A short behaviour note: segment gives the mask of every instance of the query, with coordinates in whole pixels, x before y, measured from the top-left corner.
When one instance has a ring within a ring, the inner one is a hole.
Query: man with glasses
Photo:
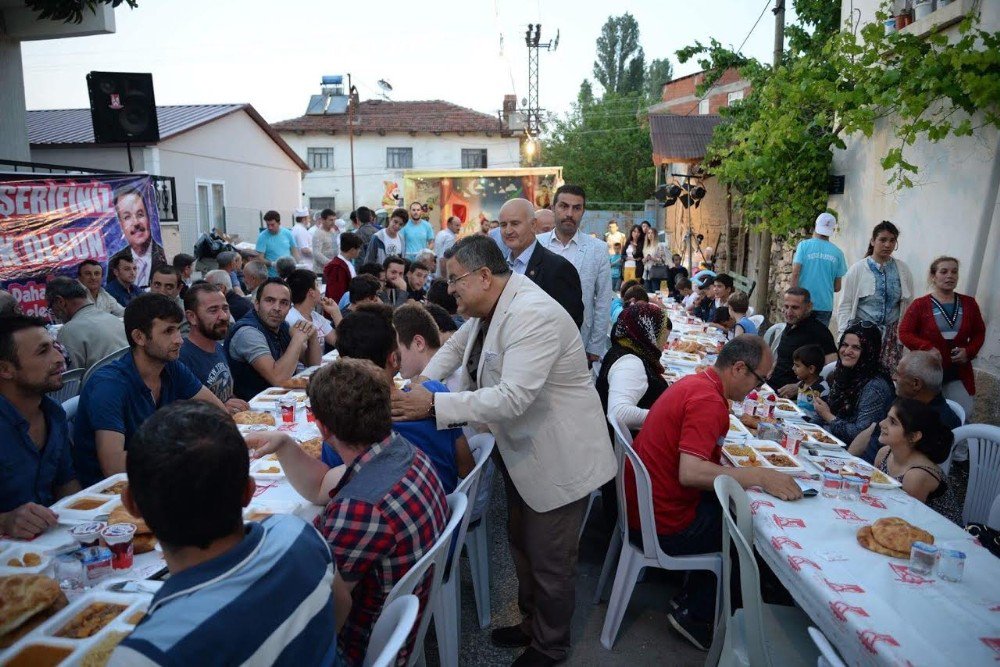
[[[591,379],[581,337],[570,315],[526,276],[512,272],[497,245],[488,237],[475,235],[460,240],[446,254],[449,289],[462,316],[471,319],[445,343],[422,372],[430,379],[443,380],[464,365],[464,391],[432,393],[420,385],[393,395],[393,418],[397,420],[436,419],[438,429],[458,428],[469,422],[486,424],[495,436],[507,489],[510,546],[518,579],[518,599],[523,618],[519,624],[494,630],[491,639],[496,646],[526,649],[513,665],[552,665],[566,658],[570,645],[570,624],[574,610],[579,532],[589,494],[614,476],[616,465],[599,399]]]
[[[752,335],[740,335],[725,345],[714,365],[703,372],[688,376],[671,385],[652,406],[634,443],[634,449],[646,467],[650,477],[656,530],[661,548],[669,555],[678,556],[718,552],[721,547],[721,511],[713,490],[714,479],[721,475],[731,476],[745,488],[756,486],[783,500],[795,500],[803,495],[792,477],[772,469],[758,468],[723,468],[720,464],[721,444],[729,428],[729,401],[742,401],[751,390],[762,386],[773,363],[773,354],[762,338]],[[677,632],[700,650],[708,650],[712,637],[716,583],[711,573],[692,571],[686,585],[674,600],[668,619]],[[633,472],[629,469],[624,473],[629,527],[635,540],[641,538]]]
[[[837,346],[828,327],[819,321],[813,312],[810,291],[800,287],[793,287],[786,291],[783,301],[783,312],[786,326],[782,333],[775,353],[776,361],[769,383],[782,397],[795,399],[798,393],[797,379],[792,369],[794,351],[805,345],[818,344],[824,353],[826,364],[835,361],[837,356]]]

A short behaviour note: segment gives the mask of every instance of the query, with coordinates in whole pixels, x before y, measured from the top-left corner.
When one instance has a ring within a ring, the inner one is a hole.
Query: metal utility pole
[[[757,287],[754,306],[757,313],[767,315],[769,284],[769,276],[771,261],[772,236],[769,228],[765,228],[761,233],[757,267]],[[775,69],[781,65],[783,50],[785,10],[785,0],[775,0],[775,7],[773,11],[775,18],[775,27],[773,65]]]
[[[354,154],[354,113],[356,89],[351,82],[351,74],[348,73],[348,123],[350,154],[351,176],[351,211],[356,210],[356,204],[355,200],[356,196]]]
[[[529,137],[537,137],[541,130],[541,109],[539,105],[539,50],[553,51],[557,49],[559,41],[559,30],[554,40],[544,43],[540,43],[541,24],[529,24],[525,34],[525,42],[528,49],[528,91],[526,115],[526,131]]]

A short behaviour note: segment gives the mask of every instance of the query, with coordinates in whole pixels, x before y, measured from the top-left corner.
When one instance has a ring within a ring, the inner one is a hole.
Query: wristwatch
[[[432,399],[430,407],[426,418],[432,418],[436,419],[436,408],[434,398],[432,394]]]

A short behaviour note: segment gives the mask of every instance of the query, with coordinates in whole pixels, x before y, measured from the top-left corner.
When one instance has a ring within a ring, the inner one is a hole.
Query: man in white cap
[[[813,305],[813,312],[818,320],[828,326],[832,315],[834,292],[840,291],[842,279],[848,269],[843,252],[829,240],[836,228],[836,218],[830,212],[823,212],[817,217],[813,236],[799,243],[794,253],[791,286],[804,288],[809,291]]]
[[[309,212],[308,208],[299,208],[294,211],[294,224],[291,230],[292,234],[303,260],[308,262],[312,260],[312,238],[308,230]]]

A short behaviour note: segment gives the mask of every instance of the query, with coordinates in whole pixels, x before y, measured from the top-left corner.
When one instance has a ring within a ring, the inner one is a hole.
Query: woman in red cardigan
[[[967,415],[971,416],[975,386],[973,369],[971,363],[984,343],[986,326],[975,298],[955,293],[959,272],[959,261],[952,257],[939,257],[932,262],[930,269],[931,293],[914,300],[903,317],[899,327],[899,338],[909,350],[937,349],[942,355],[944,374],[944,395],[962,405]]]

